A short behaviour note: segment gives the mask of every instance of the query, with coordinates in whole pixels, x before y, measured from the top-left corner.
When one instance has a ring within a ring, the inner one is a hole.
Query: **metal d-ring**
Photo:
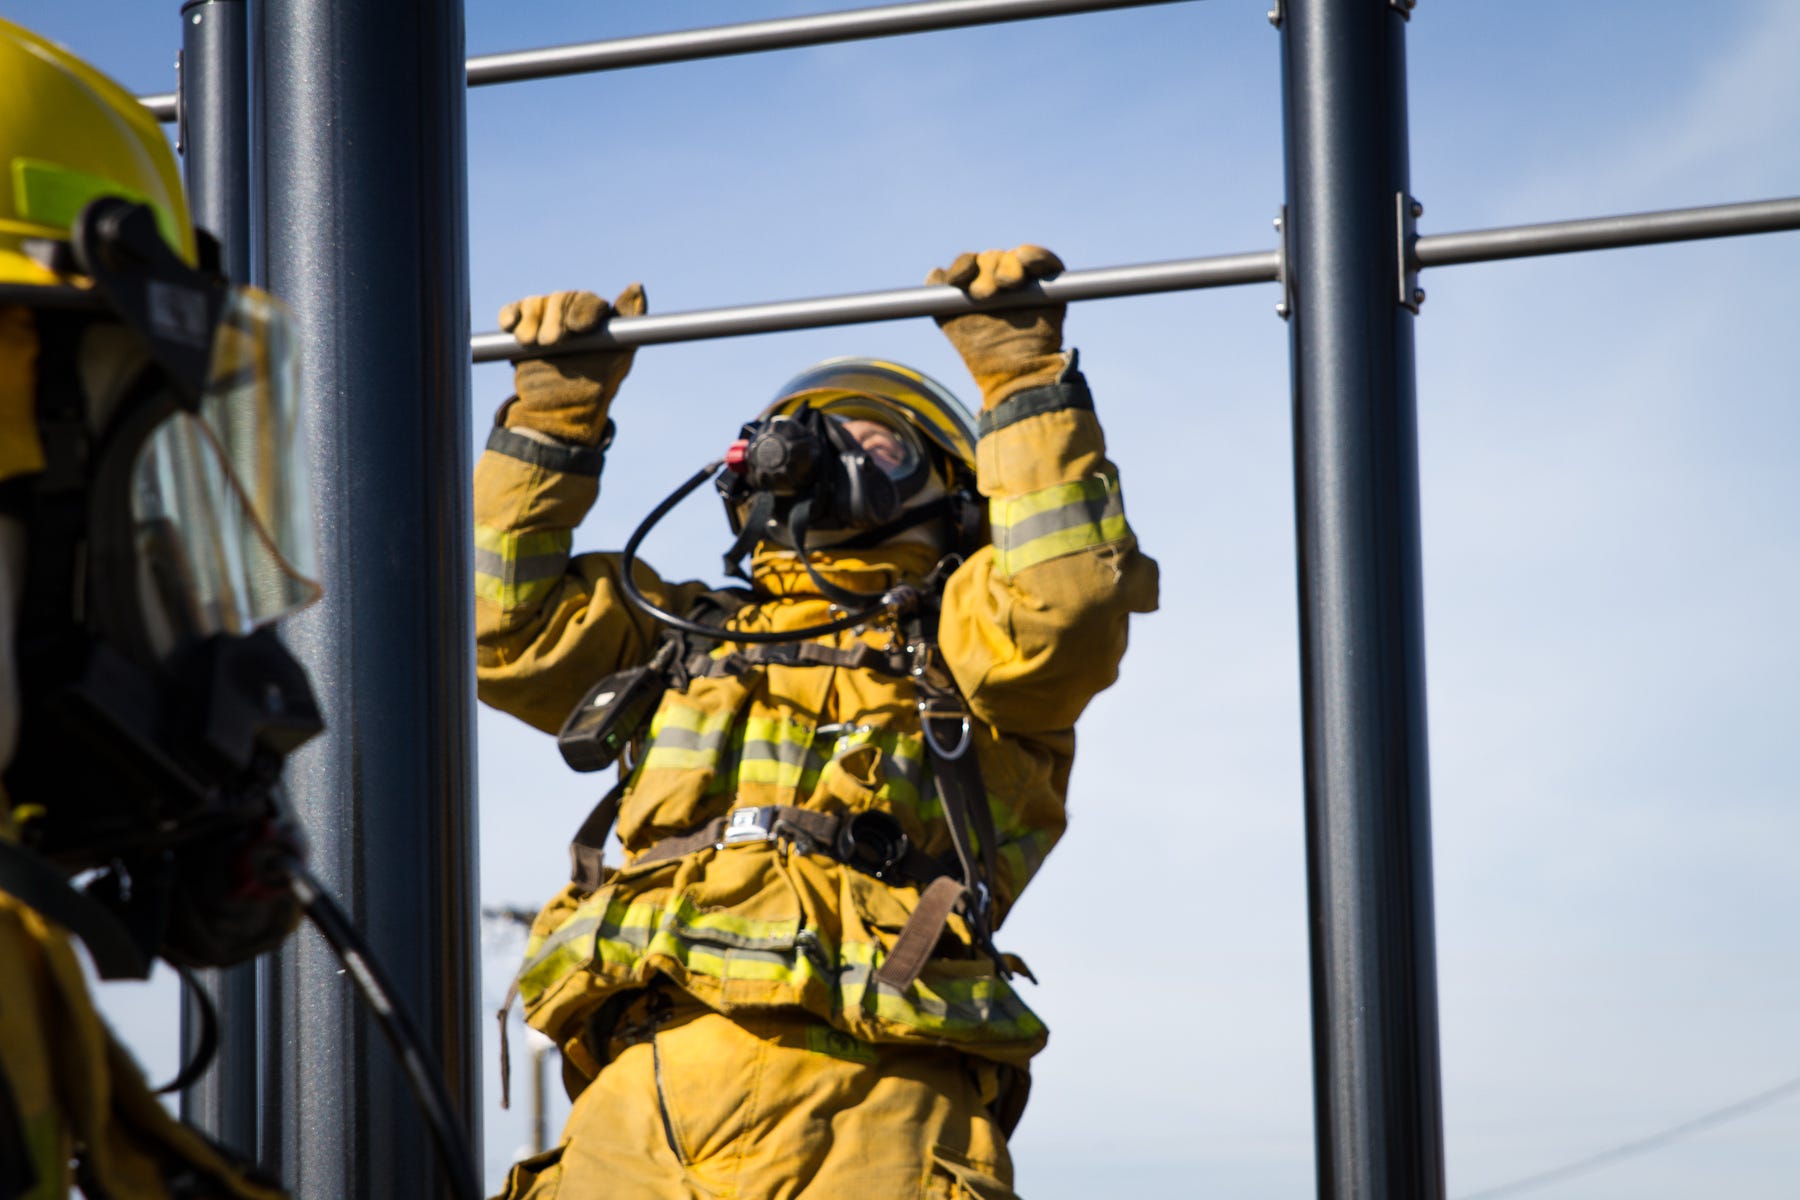
[[[933,715],[925,702],[921,701],[918,705],[923,736],[932,752],[947,761],[953,761],[963,756],[968,750],[971,740],[971,728],[969,714],[965,711],[960,714],[961,731],[956,746],[950,750],[945,749],[937,739],[932,729]]]

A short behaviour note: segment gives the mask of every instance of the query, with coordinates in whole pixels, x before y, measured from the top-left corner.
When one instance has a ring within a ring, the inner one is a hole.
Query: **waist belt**
[[[734,808],[695,832],[661,840],[635,859],[634,865],[683,856],[710,847],[717,850],[780,839],[791,840],[802,852],[821,854],[888,883],[905,883],[921,888],[920,900],[873,978],[902,992],[918,978],[943,932],[951,913],[961,908],[983,942],[986,890],[966,888],[960,875],[910,844],[896,818],[880,810],[864,810],[843,817],[785,805]]]
[[[709,847],[719,850],[776,840],[789,840],[804,853],[823,855],[889,883],[906,883],[924,887],[937,878],[952,874],[937,860],[914,847],[895,818],[880,810],[857,812],[844,817],[786,805],[736,807],[689,834],[662,839],[633,859],[633,866],[687,855]]]
[[[821,854],[888,883],[914,885],[921,889],[920,899],[873,978],[902,992],[915,982],[935,948],[952,912],[961,908],[981,943],[988,943],[985,927],[987,892],[985,886],[966,887],[958,874],[910,844],[895,817],[876,809],[841,816],[785,805],[737,807],[692,833],[661,839],[632,860],[632,866],[669,860],[710,848],[720,850],[786,838],[805,853]],[[588,816],[571,847],[575,882],[590,891],[601,883],[600,848],[615,822],[623,787],[615,787]]]

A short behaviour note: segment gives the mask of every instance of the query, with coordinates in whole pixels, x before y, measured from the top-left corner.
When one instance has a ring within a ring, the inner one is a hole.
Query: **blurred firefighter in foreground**
[[[276,946],[300,916],[284,870],[302,851],[278,792],[281,758],[321,728],[305,674],[264,625],[318,595],[305,570],[308,512],[292,493],[282,458],[292,439],[288,339],[281,308],[257,290],[233,287],[206,266],[160,126],[127,92],[56,46],[3,21],[0,28],[0,502],[0,767],[0,1197],[52,1200],[79,1186],[88,1197],[277,1199],[282,1189],[169,1115],[94,1008],[71,942],[83,940],[102,978],[143,978],[159,956],[182,968],[230,965]]]
[[[1025,1104],[1029,1063],[1047,1032],[1013,988],[1025,966],[993,942],[1001,922],[1061,834],[1077,716],[1117,676],[1129,614],[1156,607],[1157,566],[1136,548],[1086,383],[1063,346],[1060,303],[941,320],[983,393],[978,424],[942,385],[897,363],[830,359],[789,382],[725,455],[664,502],[619,554],[571,554],[571,533],[592,506],[613,427],[607,411],[632,357],[621,349],[523,360],[476,474],[478,667],[481,699],[559,737],[571,766],[594,770],[620,760],[620,779],[575,838],[573,882],[538,915],[516,984],[531,1024],[560,1043],[574,1105],[561,1146],[514,1167],[506,1194],[542,1198],[1011,1196],[1007,1137]],[[683,494],[709,481],[721,491],[737,539],[725,558],[749,589],[665,582],[631,560],[645,533]],[[610,306],[588,292],[558,293],[507,306],[501,322],[529,349],[646,308],[636,284]],[[929,276],[981,300],[1062,269],[1046,249],[967,254]],[[623,867],[602,866],[599,851],[615,821],[626,855]]]

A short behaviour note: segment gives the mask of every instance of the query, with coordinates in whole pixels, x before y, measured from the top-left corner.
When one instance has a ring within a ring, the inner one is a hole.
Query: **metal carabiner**
[[[924,739],[933,753],[948,761],[959,759],[967,752],[972,739],[969,714],[965,711],[958,714],[961,726],[959,738],[954,748],[948,750],[938,741],[932,728],[933,715],[926,700],[920,700],[917,705]]]

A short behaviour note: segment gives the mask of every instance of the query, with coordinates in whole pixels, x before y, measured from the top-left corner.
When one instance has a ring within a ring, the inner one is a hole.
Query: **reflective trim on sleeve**
[[[572,545],[572,530],[516,532],[478,525],[475,530],[475,593],[478,598],[508,610],[535,603],[551,590],[566,568]]]
[[[994,497],[990,502],[990,518],[998,568],[1003,575],[1011,575],[1048,560],[1123,539],[1129,535],[1117,475],[1107,473],[1014,497]]]

